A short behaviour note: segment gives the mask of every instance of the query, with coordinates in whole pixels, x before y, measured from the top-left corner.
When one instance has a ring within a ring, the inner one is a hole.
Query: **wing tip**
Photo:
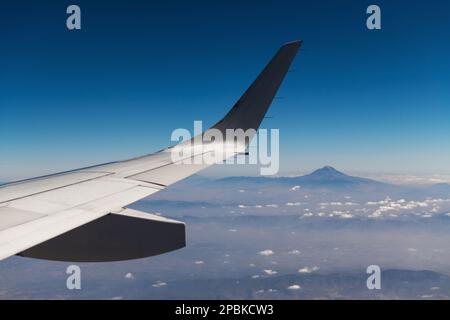
[[[290,41],[283,44],[282,47],[294,46],[299,47],[303,42],[303,40],[292,40],[294,41]]]

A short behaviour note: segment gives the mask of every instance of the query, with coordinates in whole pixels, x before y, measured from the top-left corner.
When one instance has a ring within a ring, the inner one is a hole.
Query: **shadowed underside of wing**
[[[209,163],[195,164],[195,159],[211,149],[193,150],[188,157],[173,162],[171,154],[173,148],[168,148],[153,154],[125,161],[115,162],[0,186],[0,260],[16,254],[24,256],[45,259],[67,261],[112,261],[139,258],[158,254],[180,248],[185,245],[185,228],[184,223],[149,214],[126,209],[128,205],[152,194],[209,166]],[[257,130],[292,62],[300,46],[300,40],[283,45],[261,73],[225,117],[211,128],[223,132],[227,129],[253,129]],[[217,147],[215,142],[208,145],[209,149]],[[224,161],[230,154],[221,154]],[[190,158],[192,164],[187,164],[185,160]]]

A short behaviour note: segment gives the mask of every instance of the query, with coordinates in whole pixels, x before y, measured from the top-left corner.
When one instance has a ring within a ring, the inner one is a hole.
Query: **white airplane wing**
[[[0,186],[0,260],[15,255],[51,260],[88,262],[125,260],[145,257],[171,251],[185,246],[185,223],[168,219],[155,215],[128,209],[127,206],[199,171],[210,165],[205,163],[196,164],[195,159],[205,154],[215,152],[224,160],[231,155],[221,151],[228,141],[214,141],[201,148],[192,147],[191,154],[174,162],[171,155],[175,148],[190,148],[190,141],[149,155],[124,161],[114,162],[43,177],[21,181]],[[300,46],[300,40],[282,46],[257,78],[225,117],[208,130],[216,129],[224,133],[226,129],[257,129],[272,101]],[[249,141],[237,146],[233,140],[233,147],[238,153],[244,151]],[[192,164],[185,163],[188,158]]]

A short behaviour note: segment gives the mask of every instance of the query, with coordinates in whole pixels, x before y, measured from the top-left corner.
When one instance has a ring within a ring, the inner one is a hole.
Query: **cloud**
[[[408,248],[407,251],[412,252],[417,252],[417,249],[413,248]]]
[[[290,189],[292,191],[296,191],[300,189],[302,187],[298,185],[295,186]]]
[[[290,286],[286,289],[291,290],[300,290],[301,288],[301,286],[296,284]]]
[[[134,274],[130,272],[126,274],[125,277],[126,279],[130,279],[131,280],[135,279],[134,275],[132,275]]]
[[[264,273],[266,273],[268,275],[274,275],[278,273],[279,272],[270,269],[266,269],[262,271],[264,271]]]
[[[240,193],[244,193],[246,191],[244,189],[240,189],[239,192]]]
[[[166,282],[158,281],[151,286],[157,288],[165,286],[168,284]]]
[[[412,185],[410,184],[424,185],[440,183],[446,183],[450,182],[450,175],[433,175],[429,176],[425,175],[420,176],[408,175],[382,175],[380,176],[375,176],[374,178],[388,182],[393,183],[399,184],[403,184]]]
[[[251,278],[254,279],[260,278],[260,275],[252,275]]]
[[[289,251],[289,254],[298,255],[302,253],[298,250],[294,249],[294,250]]]
[[[237,229],[228,229],[229,232],[237,232]]]
[[[345,219],[349,219],[354,217],[351,213],[347,212],[339,212],[339,213],[335,211],[332,213],[334,213],[340,217],[341,218]]]
[[[375,202],[367,202],[367,205],[381,205],[368,216],[371,218],[377,218],[382,217],[385,213],[392,212],[396,212],[407,213],[412,210],[416,211],[422,208],[421,212],[413,212],[418,214],[422,213],[424,218],[431,217],[431,213],[436,213],[440,208],[439,204],[450,202],[450,199],[427,199],[423,201],[409,201],[402,199],[393,202],[390,198],[386,198],[386,200]],[[432,209],[429,209],[431,205]]]
[[[246,206],[242,204],[238,205],[238,208],[246,208]]]
[[[287,201],[286,206],[300,206],[301,204],[301,202],[288,202]]]
[[[298,270],[299,273],[311,273],[319,270],[320,268],[317,266],[310,267],[306,266]]]
[[[204,264],[204,261],[200,260],[196,261],[195,260],[194,264],[199,265],[200,265]]]
[[[267,204],[266,207],[276,208],[279,206],[276,204]]]
[[[264,256],[270,256],[274,254],[274,251],[270,250],[271,249],[265,249],[267,250],[263,250],[258,253],[259,255]]]

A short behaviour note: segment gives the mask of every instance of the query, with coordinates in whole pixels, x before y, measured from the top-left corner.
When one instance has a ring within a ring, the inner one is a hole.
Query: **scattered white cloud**
[[[229,232],[237,232],[237,229],[228,229]]]
[[[417,249],[413,248],[408,248],[407,251],[412,252],[417,252]]]
[[[167,285],[167,284],[166,282],[158,281],[152,285],[153,287],[157,288],[162,287]]]
[[[274,208],[278,208],[278,205],[276,204],[267,204],[266,207]]]
[[[310,267],[306,266],[298,270],[299,273],[311,273],[319,270],[320,268],[317,266]]]
[[[301,202],[288,202],[287,201],[286,206],[300,206],[301,204]]]
[[[204,264],[204,261],[200,260],[198,260],[194,262],[196,265],[200,265]]]
[[[246,191],[244,189],[240,189],[239,192],[240,193],[244,193]]]
[[[450,199],[434,199],[430,198],[422,201],[408,201],[404,199],[400,199],[396,201],[391,200],[390,198],[386,198],[385,200],[376,202],[367,202],[367,205],[381,205],[373,211],[369,216],[371,218],[377,218],[382,217],[385,213],[391,216],[393,212],[404,214],[411,214],[411,210],[415,214],[422,215],[422,217],[427,218],[431,217],[431,213],[437,213],[440,209],[440,204],[446,203],[450,202]],[[422,212],[416,212],[420,209],[422,209]]]
[[[335,210],[334,212],[333,210],[333,216],[337,216],[341,218],[347,219],[355,217],[352,215],[354,214],[352,214],[348,211],[339,211]]]
[[[278,273],[279,272],[270,269],[266,269],[262,271],[264,271],[264,273],[266,273],[268,275],[274,275]]]
[[[302,187],[298,185],[295,186],[290,189],[292,191],[296,191],[300,189]]]
[[[286,289],[291,290],[300,290],[301,288],[301,286],[296,284],[290,286]]]
[[[426,185],[440,183],[446,183],[450,182],[450,176],[446,175],[433,175],[429,176],[425,175],[420,176],[408,175],[380,175],[382,176],[376,175],[378,176],[373,176],[373,178],[384,181],[397,184],[404,184],[409,185],[413,184],[422,185]]]
[[[133,273],[130,272],[126,274],[125,277],[127,279],[133,280],[135,278],[133,274]]]
[[[294,249],[294,250],[289,251],[289,254],[298,255],[302,253],[298,250]]]
[[[260,278],[260,275],[252,275],[251,278],[254,279]]]
[[[267,250],[263,250],[258,253],[259,255],[264,256],[270,256],[274,254],[274,251],[270,250],[271,249],[265,249]]]

